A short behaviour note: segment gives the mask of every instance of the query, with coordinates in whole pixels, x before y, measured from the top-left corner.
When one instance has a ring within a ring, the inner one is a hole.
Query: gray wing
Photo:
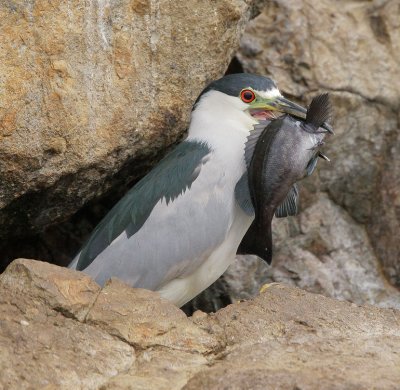
[[[169,154],[148,174],[133,187],[111,210],[95,229],[80,253],[76,269],[83,270],[106,248],[119,236],[125,231],[129,237],[133,235],[140,229],[147,219],[155,206],[161,199],[165,199],[167,204],[189,188],[198,175],[202,166],[206,161],[205,157],[211,152],[207,145],[199,142],[185,141],[180,144]]]
[[[136,287],[155,289],[178,276],[183,277],[193,272],[225,238],[232,222],[232,210],[234,203],[232,191],[226,191],[225,177],[218,163],[211,164],[207,161],[214,156],[207,147],[185,142],[179,146],[124,197],[110,212],[97,228],[80,254],[76,268],[89,274],[102,284],[113,275]]]

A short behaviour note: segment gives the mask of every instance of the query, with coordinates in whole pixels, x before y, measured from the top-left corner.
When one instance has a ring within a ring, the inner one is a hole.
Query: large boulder
[[[13,262],[0,277],[0,389],[123,389],[127,390],[230,389],[282,389],[295,388],[320,389],[397,389],[400,381],[400,311],[357,305],[328,298],[281,285],[267,286],[264,293],[249,301],[231,305],[211,315],[198,311],[190,319],[179,309],[153,292],[129,287],[117,280],[112,280],[102,289],[83,273],[32,260],[19,259]]]
[[[181,2],[167,0],[67,1],[28,0],[23,2],[5,1],[0,4],[0,193],[0,239],[42,229],[77,211],[88,200],[102,194],[117,182],[118,178],[112,176],[124,167],[130,166],[123,179],[138,177],[150,165],[156,153],[176,141],[183,133],[187,124],[192,104],[200,91],[209,81],[222,75],[238,46],[240,37],[247,22],[264,3],[259,0],[192,0]]]

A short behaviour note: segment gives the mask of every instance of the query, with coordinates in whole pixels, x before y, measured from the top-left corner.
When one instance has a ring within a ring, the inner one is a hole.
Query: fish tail
[[[306,123],[313,125],[317,128],[321,127],[323,123],[328,121],[331,115],[331,107],[329,95],[330,94],[326,93],[317,96],[313,99],[307,111],[306,118]]]
[[[263,245],[259,245],[258,252],[258,256],[262,258],[263,260],[269,264],[271,264],[272,260],[273,249],[272,246],[272,227],[270,222],[266,227],[263,233],[264,237],[264,241],[260,243]]]
[[[238,249],[238,254],[249,254],[256,255],[265,261],[269,264],[271,264],[272,258],[272,232],[271,223],[266,224],[266,226],[260,227],[256,225],[258,224],[254,221],[242,241]]]

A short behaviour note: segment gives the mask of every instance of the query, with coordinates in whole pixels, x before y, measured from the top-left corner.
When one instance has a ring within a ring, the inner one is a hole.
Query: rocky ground
[[[38,261],[20,259],[13,262],[0,277],[0,389],[129,389],[133,390],[210,389],[347,389],[397,389],[400,382],[400,312],[392,309],[382,309],[370,306],[359,306],[314,294],[280,284],[271,285],[253,300],[232,304],[212,315],[199,311],[189,318],[179,309],[153,292],[131,288],[116,279],[111,281],[102,289],[84,274]]]

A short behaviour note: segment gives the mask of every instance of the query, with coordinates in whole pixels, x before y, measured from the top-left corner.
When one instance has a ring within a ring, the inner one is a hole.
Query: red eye
[[[252,90],[246,89],[245,89],[241,91],[240,96],[242,101],[246,103],[248,103],[252,102],[255,98],[255,94]]]

